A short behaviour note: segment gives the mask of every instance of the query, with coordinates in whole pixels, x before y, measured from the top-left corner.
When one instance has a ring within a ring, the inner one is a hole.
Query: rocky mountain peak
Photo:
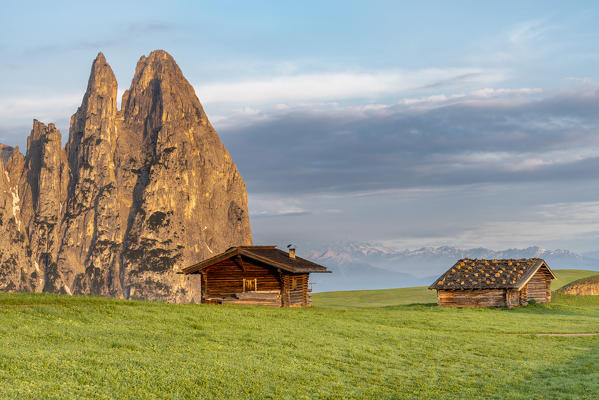
[[[13,155],[14,149],[13,147],[3,144],[0,143],[0,157],[2,160],[2,162],[6,164],[6,163],[11,157]]]
[[[55,165],[58,169],[61,161],[64,161],[64,153],[62,149],[61,139],[61,135],[53,123],[46,125],[34,118],[32,130],[27,140],[27,146],[26,155],[24,161],[25,178],[30,188],[33,211],[39,206],[40,182],[40,178],[44,178],[44,174],[42,170]],[[48,182],[41,182],[51,186],[57,183],[52,180]],[[56,156],[57,160],[48,160]]]
[[[103,54],[99,53],[93,63],[81,105],[72,117],[66,149],[62,150],[60,133],[54,125],[34,120],[25,157],[15,149],[2,150],[7,159],[0,169],[0,290],[29,290],[77,294],[86,294],[182,302],[198,299],[200,287],[193,279],[175,274],[179,269],[234,246],[252,244],[245,185],[227,151],[209,122],[193,89],[172,57],[164,51],[158,50],[139,60],[130,88],[123,96],[122,111],[117,110],[117,81]],[[3,252],[2,245],[9,245],[12,250]]]
[[[116,79],[112,69],[107,62],[101,51],[93,62],[86,92],[83,100],[82,107],[86,113],[94,115],[99,117],[116,113],[117,88],[118,87]]]
[[[116,134],[115,122],[117,110],[117,95],[118,85],[112,69],[108,64],[103,54],[99,53],[92,65],[87,88],[81,105],[71,119],[69,138],[66,149],[70,165],[72,171],[78,171],[82,165],[91,166],[106,166],[106,148],[114,145]],[[104,141],[102,149],[96,149]],[[75,178],[79,180],[79,174]]]
[[[156,127],[169,123],[207,123],[203,109],[192,87],[187,80],[171,55],[162,50],[157,50],[150,53],[148,57],[142,56],[137,63],[135,75],[128,91],[124,94],[122,103],[125,120],[130,123],[143,124],[148,122],[148,118],[152,116],[156,121],[150,121]]]

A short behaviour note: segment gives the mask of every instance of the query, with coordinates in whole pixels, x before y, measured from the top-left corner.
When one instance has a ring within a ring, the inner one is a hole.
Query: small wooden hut
[[[529,300],[534,300],[538,303],[547,303],[551,301],[551,280],[556,278],[544,260],[536,258],[528,259],[502,259],[498,260],[472,259],[461,259],[431,285],[429,289],[437,289],[438,306],[471,307],[511,307],[528,304]]]
[[[232,304],[263,305],[282,307],[298,307],[311,305],[311,290],[309,280],[309,273],[331,273],[325,267],[295,255],[295,249],[285,252],[273,246],[242,246],[230,248],[223,253],[194,265],[183,269],[179,272],[186,275],[193,274],[201,274],[201,295],[202,303],[219,304],[228,303]]]

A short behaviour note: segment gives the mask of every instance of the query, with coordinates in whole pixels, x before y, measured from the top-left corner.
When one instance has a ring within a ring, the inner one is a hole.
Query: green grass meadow
[[[214,399],[390,399],[413,398],[443,399],[594,399],[599,397],[599,337],[538,337],[536,333],[566,333],[599,332],[599,296],[579,297],[555,294],[553,303],[546,306],[535,305],[511,309],[462,309],[440,308],[430,304],[404,305],[419,302],[430,303],[430,297],[421,298],[423,291],[410,288],[369,296],[356,291],[356,303],[372,300],[366,308],[325,306],[328,293],[314,294],[314,308],[282,309],[242,306],[179,305],[89,297],[73,297],[44,294],[0,294],[0,398],[183,399],[189,398]]]
[[[569,283],[577,280],[591,276],[599,275],[599,271],[581,270],[571,269],[573,270],[565,269],[560,269],[558,270],[553,270],[557,278],[552,283],[552,290],[556,290]]]
[[[377,307],[397,305],[437,303],[436,291],[430,290],[426,287],[411,287],[406,288],[375,290],[342,291],[317,293],[313,294],[313,304],[324,307],[338,307],[343,308],[350,307],[354,308]],[[599,275],[599,271],[567,269],[552,270],[558,279],[552,280],[552,290],[556,290],[568,283],[580,279],[595,275]]]

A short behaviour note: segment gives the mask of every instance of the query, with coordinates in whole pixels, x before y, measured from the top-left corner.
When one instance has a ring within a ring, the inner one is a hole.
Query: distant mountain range
[[[308,258],[326,266],[334,272],[330,275],[316,274],[311,278],[316,284],[313,290],[318,291],[376,289],[429,285],[439,275],[461,258],[487,258],[491,259],[512,258],[527,258],[536,257],[543,258],[552,268],[590,268],[599,266],[599,253],[578,254],[568,250],[549,250],[536,246],[520,249],[495,250],[484,248],[473,248],[469,249],[445,246],[439,247],[425,247],[414,250],[398,250],[377,244],[349,242],[336,244],[323,249],[313,251]]]

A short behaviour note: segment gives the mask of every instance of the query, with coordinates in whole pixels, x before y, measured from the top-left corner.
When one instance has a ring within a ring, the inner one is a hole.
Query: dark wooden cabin
[[[551,280],[556,278],[544,260],[536,258],[528,259],[505,259],[495,260],[461,259],[430,286],[431,290],[437,289],[438,306],[471,307],[512,307],[528,304],[529,300],[534,300],[538,303],[547,303],[551,301]]]
[[[298,307],[311,305],[311,290],[309,280],[309,273],[330,273],[325,267],[295,255],[295,249],[291,249],[289,253],[276,248],[276,246],[242,246],[230,248],[223,253],[194,265],[183,269],[180,273],[188,275],[193,274],[201,274],[201,295],[202,303],[220,304],[227,303],[233,304],[264,305],[280,307]]]

